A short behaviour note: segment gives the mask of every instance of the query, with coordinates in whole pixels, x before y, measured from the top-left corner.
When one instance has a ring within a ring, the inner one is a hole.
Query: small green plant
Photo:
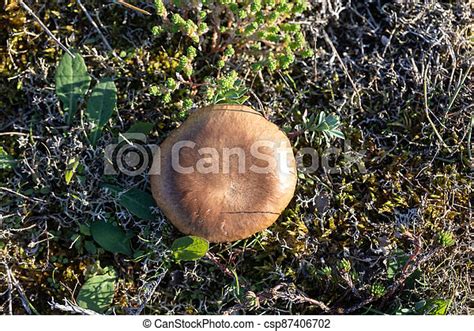
[[[443,247],[448,247],[452,246],[456,243],[454,235],[452,232],[445,231],[441,231],[437,236],[437,238],[438,244],[442,246]]]
[[[350,261],[345,258],[343,258],[338,264],[338,268],[342,271],[348,273],[351,269],[351,265]]]
[[[170,2],[165,4],[162,0],[155,0],[156,14],[162,18],[162,25],[153,28],[154,35],[160,35],[165,31],[172,34],[179,33],[189,39],[192,43],[201,45],[201,49],[209,49],[213,52],[221,54],[219,61],[228,61],[235,53],[235,48],[256,57],[257,62],[261,63],[261,68],[266,67],[272,71],[278,69],[288,69],[289,65],[294,62],[297,55],[305,57],[312,56],[312,51],[308,46],[300,25],[290,20],[300,15],[309,7],[309,2],[305,0],[287,1],[239,1],[235,0],[225,1],[215,0],[205,1],[200,4],[192,2]]]
[[[135,188],[125,189],[114,185],[108,184],[104,184],[104,188],[108,189],[117,199],[119,204],[124,207],[132,214],[137,217],[141,219],[148,220],[153,220],[154,218],[152,211],[152,208],[156,207],[156,203],[152,196],[147,192]]]
[[[13,157],[12,157],[6,152],[2,146],[0,146],[0,170],[11,170],[14,166],[16,162]]]
[[[78,168],[80,164],[79,160],[75,157],[73,157],[67,161],[66,170],[64,176],[66,184],[69,185]]]
[[[400,305],[395,306],[390,313],[396,315],[446,315],[451,304],[451,300],[439,299],[422,299],[422,300],[402,306]]]
[[[115,290],[117,276],[115,270],[111,267],[100,268],[100,265],[97,271],[89,275],[86,281],[81,288],[76,299],[77,304],[81,307],[92,310],[99,313],[104,313],[109,308],[113,301]]]
[[[386,293],[386,289],[384,285],[380,283],[376,282],[377,283],[372,284],[370,290],[371,295],[377,298],[381,297]]]
[[[199,259],[205,255],[209,249],[209,245],[208,241],[202,238],[195,236],[186,236],[176,239],[172,244],[171,248],[173,256],[176,261],[193,261]]]
[[[163,104],[185,111],[191,108],[197,97],[202,97],[209,103],[242,103],[247,101],[245,83],[233,76],[235,72],[228,65],[234,61],[236,56],[248,63],[255,75],[266,69],[270,74],[278,70],[289,70],[298,57],[311,57],[313,53],[306,40],[302,25],[296,21],[310,6],[309,1],[303,0],[288,1],[284,0],[270,1],[260,1],[214,0],[199,2],[169,1],[155,0],[156,15],[162,20],[160,24],[152,28],[152,34],[157,38],[166,38],[166,40],[180,40],[180,45],[175,49],[169,49],[154,62],[150,63],[149,73],[155,76],[157,84],[151,86],[149,91],[151,95],[160,97]]]
[[[324,267],[318,270],[318,273],[323,276],[328,277],[330,277],[332,274],[332,268],[329,266],[325,266],[327,267]]]
[[[207,87],[206,96],[208,100],[213,104],[223,103],[238,104],[243,104],[249,97],[245,95],[247,90],[242,81],[238,79],[238,75],[236,71],[231,71],[228,75],[224,76],[219,79],[215,80],[208,80],[209,84]]]
[[[96,144],[98,139],[101,135],[103,128],[107,123],[116,107],[117,99],[117,91],[114,82],[109,78],[107,78],[99,81],[92,91],[92,93],[87,103],[86,115],[92,128],[89,135],[89,139],[92,145]]]
[[[67,124],[71,124],[78,109],[78,103],[80,99],[84,98],[88,91],[91,79],[87,71],[87,68],[82,57],[79,53],[74,53],[74,58],[66,52],[62,57],[57,70],[55,78],[56,84],[56,94],[63,104],[64,109],[67,115]],[[107,123],[116,107],[117,99],[117,92],[115,84],[111,78],[106,78],[99,81],[93,89],[90,97],[87,103],[86,116],[91,127],[88,138],[90,143],[95,146],[102,133],[103,128]]]
[[[92,223],[90,227],[90,231],[93,238],[101,247],[110,252],[115,253],[120,253],[128,256],[132,255],[132,251],[130,241],[131,236],[124,231],[119,227],[109,222],[101,221],[97,221]]]
[[[57,69],[55,77],[56,85],[56,94],[63,104],[64,109],[67,115],[67,122],[69,126],[71,124],[78,109],[78,103],[80,99],[84,97],[88,90],[90,85],[91,79],[87,71],[87,67],[82,57],[79,53],[75,52],[73,57],[66,52],[61,59]]]
[[[312,140],[316,138],[316,134],[322,134],[326,141],[328,142],[332,139],[337,138],[344,139],[345,137],[340,128],[341,124],[338,116],[331,114],[327,115],[323,110],[317,115],[313,113],[308,116],[306,114],[303,116],[304,130],[310,134]]]

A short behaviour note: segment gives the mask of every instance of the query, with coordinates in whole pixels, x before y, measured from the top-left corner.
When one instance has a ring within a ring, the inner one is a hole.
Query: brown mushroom
[[[268,121],[257,112],[249,107],[238,105],[224,105],[220,104],[199,109],[194,113],[160,145],[159,151],[155,154],[150,176],[153,195],[164,214],[181,232],[202,237],[211,242],[228,242],[246,238],[271,226],[292,199],[296,184],[296,169],[295,160],[289,140],[276,125]]]

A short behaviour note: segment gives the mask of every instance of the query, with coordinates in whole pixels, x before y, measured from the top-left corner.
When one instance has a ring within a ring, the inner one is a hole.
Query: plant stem
[[[24,2],[20,0],[19,3],[28,13],[36,19],[39,24],[48,35],[66,52],[73,58],[75,57],[73,53],[64,45],[60,42],[58,38],[51,32],[41,20],[33,11],[32,9],[27,6]]]

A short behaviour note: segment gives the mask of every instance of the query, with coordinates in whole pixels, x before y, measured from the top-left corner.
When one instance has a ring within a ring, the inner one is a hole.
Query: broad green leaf
[[[102,186],[108,189],[112,194],[118,198],[118,202],[124,207],[131,213],[136,216],[142,219],[149,220],[153,220],[154,218],[151,208],[156,207],[156,203],[151,194],[148,193],[135,188],[128,189],[128,190],[115,185],[109,184],[103,184]]]
[[[388,261],[387,262],[387,275],[388,279],[393,279],[400,273],[407,262],[408,260],[408,255],[402,251],[400,250],[396,250],[393,255],[394,256],[389,257]]]
[[[451,302],[450,300],[438,299],[431,299],[433,300],[428,300],[428,301],[424,308],[424,313],[431,315],[446,315]]]
[[[415,303],[414,309],[413,313],[419,314],[436,315],[445,315],[451,303],[451,300],[437,299],[429,299],[427,300],[421,300]]]
[[[154,126],[154,124],[152,123],[140,121],[134,124],[128,129],[126,133],[129,134],[138,134],[136,133],[147,135],[151,132]]]
[[[81,234],[88,236],[90,236],[91,235],[90,228],[88,225],[84,224],[80,224],[79,229]]]
[[[345,138],[344,134],[339,130],[333,129],[327,132],[331,135],[331,136],[336,138],[345,139]]]
[[[115,289],[116,277],[115,271],[109,271],[108,273],[101,275],[96,275],[88,278],[80,290],[76,300],[77,303],[80,307],[92,310],[99,313],[105,312],[112,303],[113,301]]]
[[[209,243],[205,239],[195,236],[187,236],[176,239],[172,244],[171,249],[173,253],[174,258],[178,261],[191,261],[196,260],[204,256],[207,252],[209,248]]]
[[[97,221],[91,224],[90,229],[93,238],[101,247],[110,252],[115,253],[121,253],[128,256],[132,255],[132,250],[130,244],[130,239],[125,232],[119,227],[110,223],[103,221]]]
[[[1,240],[0,241],[0,250],[1,250],[5,247],[5,243]]]
[[[400,250],[395,250],[392,256],[388,258],[387,265],[387,278],[393,280],[400,275],[405,265],[409,259],[409,255]],[[421,272],[418,268],[407,278],[406,283],[406,288],[411,288],[415,285],[415,281],[420,278]]]
[[[62,57],[57,69],[55,77],[56,87],[56,94],[63,104],[64,109],[67,114],[67,123],[71,124],[75,114],[76,114],[79,100],[81,98],[87,93],[91,79],[87,71],[87,68],[82,57],[79,53],[74,53],[74,58],[67,53],[65,53]]]
[[[84,247],[87,251],[89,253],[93,255],[97,253],[97,248],[93,242],[89,240],[85,240],[87,241],[84,241]]]
[[[116,185],[105,183],[104,182],[101,186],[104,188],[105,188],[111,192],[113,196],[118,196],[119,193],[126,190]]]
[[[15,165],[15,161],[0,145],[0,170],[10,170]]]
[[[132,188],[120,194],[119,195],[119,203],[134,215],[142,219],[149,220],[153,220],[154,218],[151,208],[156,206],[155,201],[152,196],[148,193],[135,188]]]
[[[79,160],[74,159],[76,158],[71,158],[73,159],[70,159],[66,167],[65,176],[65,181],[68,186],[73,177],[79,164]]]
[[[93,124],[93,128],[89,135],[89,138],[92,145],[95,145],[101,134],[103,128],[107,123],[116,107],[117,99],[117,92],[116,87],[112,79],[107,78],[100,81],[94,88],[87,104],[87,118]]]
[[[326,124],[332,129],[337,127],[339,124],[339,118],[336,116],[332,115],[328,115],[325,119]]]

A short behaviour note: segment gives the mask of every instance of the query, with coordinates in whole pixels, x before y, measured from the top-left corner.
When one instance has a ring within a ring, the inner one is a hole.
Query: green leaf
[[[154,124],[152,123],[140,121],[134,124],[127,130],[126,134],[138,133],[146,135],[150,134],[154,126]]]
[[[92,145],[95,145],[101,134],[103,128],[107,123],[116,107],[117,99],[117,92],[116,87],[112,79],[107,78],[100,81],[94,88],[87,104],[87,114],[88,120],[93,124],[93,128],[89,135],[89,138]]]
[[[415,303],[413,313],[419,314],[432,315],[446,315],[447,312],[451,303],[451,300],[437,299],[429,299],[427,300],[421,300]]]
[[[138,217],[142,219],[149,220],[153,220],[154,218],[151,208],[156,207],[156,203],[151,194],[148,193],[135,188],[132,188],[127,190],[116,185],[108,184],[104,183],[101,187],[107,188],[112,194],[118,198],[119,204],[126,208],[129,212]]]
[[[73,177],[79,164],[79,160],[74,159],[76,158],[71,158],[73,159],[70,159],[66,167],[65,176],[65,181],[68,186]]]
[[[135,188],[132,188],[120,194],[119,195],[119,203],[134,215],[142,219],[149,220],[153,220],[154,218],[151,208],[156,206],[155,201],[152,196],[148,193]]]
[[[79,229],[80,233],[84,235],[89,236],[91,235],[90,228],[88,225],[84,224],[80,224]]]
[[[450,300],[438,299],[430,299],[432,300],[428,300],[423,310],[424,314],[435,315],[446,315],[451,302]]]
[[[67,53],[65,53],[62,57],[57,69],[55,77],[56,87],[56,94],[63,104],[64,109],[67,114],[67,123],[70,125],[77,111],[78,101],[86,94],[90,84],[91,78],[87,72],[87,68],[82,57],[79,53],[74,53],[74,58]]]
[[[209,243],[205,239],[195,236],[187,236],[176,239],[172,244],[171,249],[173,253],[174,258],[178,261],[191,261],[196,260],[204,256],[207,252],[209,248]]]
[[[409,255],[405,253],[401,250],[395,250],[392,256],[388,258],[387,265],[387,279],[393,280],[400,275],[405,265],[409,259]],[[413,288],[419,279],[421,275],[420,269],[416,269],[405,281],[405,288]]]
[[[394,256],[389,257],[388,261],[387,262],[387,278],[389,279],[393,279],[400,273],[407,262],[409,257],[407,254],[400,250],[396,250],[393,255]]]
[[[329,134],[333,137],[342,139],[346,139],[345,138],[344,134],[339,130],[333,129],[329,131],[328,130],[328,134]]]
[[[132,250],[130,244],[130,239],[125,232],[119,227],[110,223],[103,221],[97,221],[91,224],[90,229],[93,238],[101,247],[110,252],[115,253],[121,253],[128,256],[132,255]]]
[[[339,126],[339,118],[336,116],[332,115],[328,115],[325,119],[325,121],[328,127],[331,129],[335,128]]]
[[[15,164],[16,161],[4,150],[2,146],[0,146],[0,170],[11,170]]]
[[[87,240],[85,241],[84,242],[84,247],[87,251],[89,253],[93,255],[95,255],[97,252],[97,248],[93,242],[94,241]]]
[[[119,193],[126,190],[116,185],[105,183],[104,182],[101,186],[104,188],[105,188],[110,191],[112,195],[117,196],[118,196]]]
[[[96,275],[88,278],[80,290],[76,300],[77,303],[80,307],[92,310],[99,313],[105,312],[112,303],[113,301],[115,289],[116,277],[115,271],[112,270],[105,274],[101,275]]]

